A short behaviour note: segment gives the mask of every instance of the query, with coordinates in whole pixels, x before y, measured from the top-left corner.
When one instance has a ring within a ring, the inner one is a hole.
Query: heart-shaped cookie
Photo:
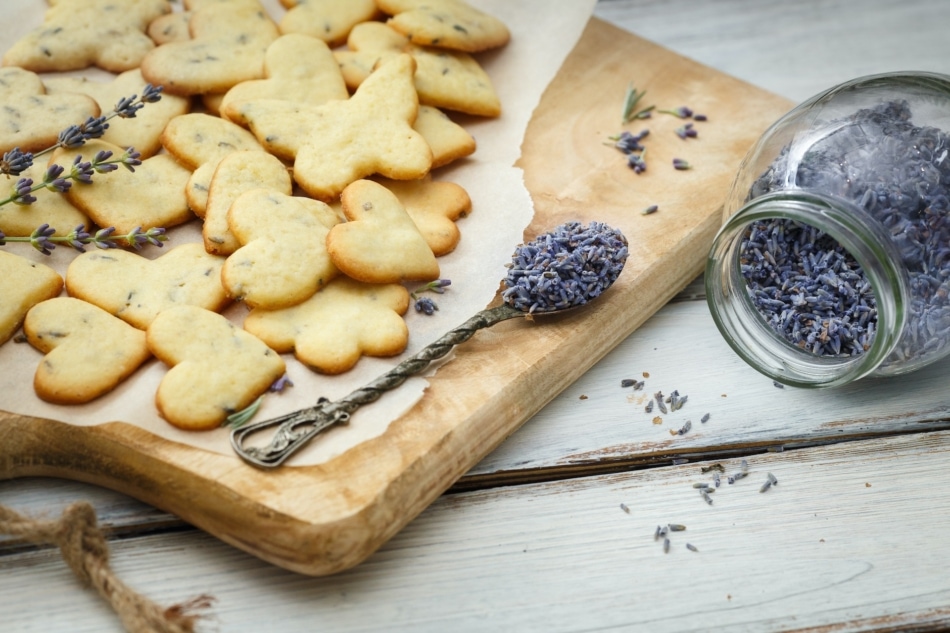
[[[403,286],[396,284],[366,284],[344,277],[338,277],[309,299],[298,305],[275,311],[254,309],[245,318],[244,328],[257,336],[272,348],[281,353],[293,351],[298,360],[322,373],[339,374],[352,368],[362,355],[377,356],[392,356],[402,352],[408,343],[408,329],[402,317],[408,308],[409,294]]]
[[[94,305],[78,299],[67,297],[57,297],[38,304],[29,311],[24,322],[24,332],[29,343],[45,354],[34,375],[34,391],[43,400],[59,404],[76,404],[88,402],[112,390],[130,375],[151,356],[146,344],[145,333]]]
[[[19,147],[24,152],[34,152],[43,150],[56,144],[59,134],[67,125],[84,123],[90,117],[97,117],[101,113],[98,104],[90,97],[76,93],[64,94],[47,94],[39,76],[32,72],[16,67],[0,68],[0,102],[3,106],[0,110],[0,153]]]
[[[66,273],[66,287],[69,294],[94,304],[140,329],[145,329],[161,310],[178,305],[193,305],[215,311],[223,309],[230,301],[220,281],[220,273],[224,258],[208,254],[200,243],[186,243],[178,246],[153,261],[134,253],[115,249],[103,251],[89,251],[78,256],[70,263]]]
[[[260,340],[219,314],[193,306],[180,305],[160,312],[147,329],[147,343],[151,353],[171,367],[159,385],[156,395],[156,404],[162,417],[174,426],[187,430],[207,430],[219,427],[229,415],[247,407],[285,373],[284,360]]]
[[[155,43],[144,33],[152,20],[172,10],[168,0],[136,0],[132,2],[118,2],[114,0],[57,0],[45,11],[43,23],[15,43],[3,56],[3,65],[17,66],[37,72],[76,70],[94,65],[111,72],[120,72],[138,67],[145,55],[155,48]]]
[[[63,286],[63,280],[57,272],[50,267],[8,252],[0,251],[0,295],[3,299],[0,303],[0,345],[9,340],[21,325],[28,311],[38,303],[59,295]]]
[[[309,298],[339,273],[326,251],[326,237],[331,227],[339,222],[336,213],[324,203],[308,198],[294,197],[267,189],[255,189],[241,194],[232,204],[228,212],[228,221],[231,231],[242,246],[227,258],[222,271],[222,282],[232,298],[243,300],[250,308],[259,307],[273,310],[297,304]]]
[[[200,217],[204,217],[206,209],[211,180],[220,161],[228,154],[235,151],[264,151],[263,147],[249,131],[230,121],[204,113],[190,113],[173,118],[164,129],[161,138],[162,146],[182,163],[193,171],[185,190],[186,199],[193,212]]]
[[[142,75],[151,83],[163,86],[168,93],[181,95],[195,95],[213,93],[224,93],[240,81],[263,78],[263,61],[266,49],[279,35],[277,27],[259,2],[221,2],[206,5],[193,12],[189,24],[191,39],[169,42],[153,49],[141,62]]]
[[[350,31],[355,25],[376,18],[379,13],[375,0],[281,0],[281,3],[289,9],[280,22],[281,33],[296,33],[319,39],[334,47],[344,44]]]
[[[368,283],[399,283],[405,281],[429,281],[439,278],[440,268],[432,251],[397,197],[383,185],[369,180],[359,180],[348,186],[341,196],[342,209],[348,221],[334,226],[327,236],[327,249],[334,264],[347,276]]]
[[[466,190],[456,183],[437,181],[427,178],[413,181],[402,181],[382,180],[378,181],[396,196],[436,257],[443,256],[454,250],[460,239],[460,232],[455,222],[470,213],[472,206],[471,200]]]
[[[262,188],[287,195],[291,195],[293,189],[291,177],[285,165],[277,158],[265,152],[241,151],[230,153],[219,162],[211,180],[202,231],[206,252],[222,255],[229,255],[239,248],[240,244],[230,229],[228,222],[228,212],[235,199],[244,192]]]
[[[94,183],[75,183],[65,194],[69,201],[101,227],[114,227],[118,233],[125,234],[137,228],[168,228],[182,224],[194,218],[186,202],[185,188],[191,173],[169,154],[159,154],[146,159],[132,172],[123,168],[94,177]],[[89,162],[100,151],[110,151],[115,156],[121,156],[125,149],[94,138],[79,148],[61,149],[54,152],[52,161],[64,166],[69,165],[78,157]]]
[[[301,103],[320,104],[330,100],[344,100],[350,97],[338,65],[328,46],[321,40],[301,34],[287,34],[277,39],[268,47],[264,62],[265,79],[245,81],[231,88],[224,96],[220,105],[221,116],[236,123],[247,125],[241,116],[240,103],[249,101],[274,98]]]

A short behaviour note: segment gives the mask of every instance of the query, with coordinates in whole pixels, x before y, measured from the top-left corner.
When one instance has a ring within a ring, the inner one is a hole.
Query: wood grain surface
[[[235,458],[168,442],[123,422],[83,427],[0,413],[0,456],[4,478],[38,475],[70,478],[112,488],[170,512],[229,543],[277,565],[306,574],[336,573],[365,559],[430,504],[458,478],[676,294],[701,270],[711,238],[721,221],[720,204],[742,155],[768,124],[790,107],[788,101],[681,57],[594,18],[543,98],[527,130],[520,163],[537,210],[527,238],[567,220],[602,221],[618,226],[631,240],[631,256],[616,286],[594,305],[569,315],[499,324],[458,349],[455,359],[439,370],[423,400],[379,437],[362,444],[325,464],[261,472]],[[683,142],[673,132],[683,121],[665,114],[650,122],[649,172],[637,176],[626,165],[621,153],[604,143],[622,129],[620,118],[623,95],[629,81],[648,92],[661,109],[687,104],[709,115],[698,139]],[[671,160],[678,155],[696,164],[688,173],[672,169]],[[639,212],[650,204],[659,204],[660,212],[646,217]]]

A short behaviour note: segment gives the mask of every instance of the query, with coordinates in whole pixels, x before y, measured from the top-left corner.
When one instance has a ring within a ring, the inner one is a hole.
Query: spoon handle
[[[515,317],[524,317],[525,313],[505,304],[496,307],[482,310],[463,323],[366,385],[335,401],[320,398],[315,406],[270,419],[236,428],[231,432],[231,443],[233,448],[242,459],[255,466],[269,468],[278,466],[320,433],[338,424],[347,424],[351,414],[361,406],[378,400],[384,393],[401,385],[410,377],[424,370],[431,362],[447,355],[455,346],[468,340],[479,330]],[[263,446],[249,446],[250,439],[268,432],[273,427],[277,427],[268,443]]]

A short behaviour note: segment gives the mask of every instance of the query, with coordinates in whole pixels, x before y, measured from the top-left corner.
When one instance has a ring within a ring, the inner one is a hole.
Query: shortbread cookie
[[[414,129],[421,134],[429,146],[433,154],[432,169],[443,166],[474,153],[476,149],[476,142],[473,136],[460,125],[451,120],[447,115],[436,108],[429,106],[420,106],[417,118],[413,125]]]
[[[380,182],[395,195],[408,214],[435,256],[442,256],[454,250],[460,239],[460,232],[455,222],[471,212],[471,200],[467,192],[460,185],[451,182],[433,181],[429,178],[415,181],[398,181],[386,180]]]
[[[348,87],[354,91],[365,78],[367,69],[371,69],[376,61],[386,56],[405,51],[412,55],[416,62],[414,81],[420,104],[482,116],[494,117],[501,114],[501,106],[499,98],[488,75],[474,58],[467,53],[410,44],[409,38],[381,22],[368,22],[357,25],[352,31],[347,41],[348,50],[335,53]]]
[[[160,137],[164,128],[173,117],[188,113],[191,104],[187,98],[166,94],[158,101],[138,110],[135,117],[128,119],[117,117],[110,120],[101,140],[124,148],[133,147],[144,157],[150,157],[161,149]],[[43,80],[48,94],[71,93],[81,93],[89,96],[97,102],[102,112],[110,112],[121,99],[141,95],[147,83],[137,68],[120,74],[111,82],[98,81],[82,77],[54,77]]]
[[[344,100],[349,98],[349,93],[341,75],[339,66],[329,48],[323,41],[302,34],[293,34],[280,37],[268,47],[264,61],[264,72],[266,79],[245,81],[235,86],[224,95],[220,108],[223,117],[242,125],[247,124],[241,116],[239,107],[242,102],[274,98],[315,105],[331,100]]]
[[[263,188],[290,196],[293,190],[291,177],[285,165],[277,158],[264,152],[243,151],[230,153],[221,160],[212,177],[202,231],[205,248],[207,252],[219,255],[230,255],[241,245],[228,226],[228,212],[235,199],[244,192],[253,189]]]
[[[209,430],[221,426],[230,414],[243,410],[285,373],[285,364],[282,358],[258,339],[219,314],[193,306],[176,306],[160,312],[147,329],[147,344],[152,353],[170,368],[158,387],[155,402],[161,416],[172,425],[187,430]]]
[[[297,359],[319,372],[327,374],[340,374],[352,368],[362,355],[375,356],[392,356],[402,352],[408,343],[408,329],[402,317],[409,305],[409,293],[403,286],[396,284],[366,284],[344,277],[338,277],[308,300],[296,306],[274,311],[259,309],[252,310],[245,319],[244,328],[259,337],[272,348],[281,353],[293,351]]]
[[[34,375],[34,390],[41,399],[58,404],[78,404],[88,402],[112,390],[130,375],[151,356],[146,344],[145,333],[94,305],[78,299],[67,297],[57,297],[38,304],[28,312],[23,326],[28,342],[45,355],[40,362]]]
[[[222,273],[222,283],[233,299],[243,300],[250,308],[261,307],[271,310],[295,305],[309,298],[339,273],[326,251],[326,237],[329,229],[339,221],[334,211],[324,203],[307,198],[293,197],[265,189],[255,189],[243,193],[234,200],[228,212],[228,225],[241,246],[227,258]]]
[[[63,280],[57,272],[48,266],[34,262],[14,254],[0,250],[0,295],[3,299],[0,303],[0,345],[10,339],[20,326],[29,310],[36,304],[59,295],[63,286]]]
[[[203,113],[191,113],[173,118],[163,132],[161,139],[163,146],[182,163],[193,171],[185,190],[186,199],[189,206],[199,217],[204,217],[206,208],[211,179],[218,164],[224,156],[235,151],[265,151],[252,133],[236,124],[218,117]]]
[[[83,123],[90,117],[98,117],[100,113],[99,105],[90,97],[80,94],[47,94],[40,78],[33,72],[16,67],[0,68],[0,102],[3,106],[0,110],[0,154],[18,146],[23,152],[35,152],[56,145],[60,131],[70,125]]]
[[[36,228],[45,223],[55,229],[55,235],[66,235],[78,227],[88,227],[90,222],[87,216],[70,202],[64,194],[44,188],[33,192],[36,201],[28,205],[9,204],[0,206],[0,232],[11,237],[23,237],[30,236]],[[37,159],[32,166],[25,170],[17,177],[11,177],[8,182],[11,187],[21,178],[28,178],[37,183],[43,181],[48,167],[48,160]]]
[[[125,234],[137,228],[170,228],[184,223],[194,218],[187,204],[184,190],[192,173],[168,154],[159,154],[143,160],[134,172],[121,168],[95,179],[94,184],[76,183],[64,194],[70,202],[87,215],[100,227],[114,227],[119,234]],[[98,152],[110,151],[115,157],[124,153],[122,148],[98,139],[93,139],[78,148],[60,149],[53,153],[53,160],[62,165],[71,165],[77,157],[90,161]]]
[[[282,4],[289,9],[280,21],[279,28],[283,34],[297,33],[322,40],[332,47],[343,45],[351,29],[359,23],[374,19],[380,14],[374,0],[281,0]]]
[[[348,221],[334,226],[327,236],[327,249],[334,264],[345,274],[354,279],[368,283],[397,283],[405,281],[429,281],[439,278],[440,268],[432,251],[397,197],[383,185],[369,180],[360,180],[348,186],[341,195],[342,209]]]
[[[349,100],[328,102],[317,107],[272,100],[246,102],[241,110],[259,141],[275,153],[295,155],[293,170],[295,182],[311,196],[324,201],[332,201],[349,183],[376,173],[394,179],[411,179],[423,177],[431,168],[432,152],[422,136],[412,128],[418,109],[418,101],[412,81],[414,63],[410,55],[400,55],[381,66],[366,80]]]
[[[230,301],[220,281],[220,271],[225,259],[207,253],[200,243],[186,243],[175,247],[155,260],[151,260],[131,252],[115,249],[103,251],[88,251],[76,257],[67,268],[66,287],[69,295],[93,303],[139,329],[145,329],[160,311],[176,305],[192,305],[220,312]]]
[[[384,12],[393,16],[386,22],[396,30],[408,36],[413,43],[428,46],[437,46],[467,52],[477,52],[501,46],[507,43],[510,37],[509,30],[502,21],[473,7],[462,0],[377,0],[377,4]]]
[[[260,5],[215,3],[194,11],[189,24],[192,39],[166,43],[150,52],[141,62],[142,75],[151,83],[164,86],[165,91],[172,94],[187,95],[222,93],[244,80],[263,78],[263,60],[266,49],[279,35],[277,27]]]
[[[16,42],[3,56],[3,65],[16,66],[37,72],[76,70],[94,65],[111,72],[122,72],[139,66],[146,54],[155,48],[154,42],[145,32],[150,22],[157,17],[172,11],[168,0],[137,0],[133,2],[117,0],[57,0],[46,12],[42,24]]]

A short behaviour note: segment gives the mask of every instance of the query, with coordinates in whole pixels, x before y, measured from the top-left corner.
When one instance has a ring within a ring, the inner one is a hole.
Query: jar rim
[[[826,387],[839,386],[871,374],[886,360],[897,346],[904,324],[908,299],[908,280],[899,265],[899,255],[885,231],[858,206],[845,200],[799,189],[792,188],[762,195],[749,201],[737,212],[728,218],[715,237],[707,263],[705,280],[708,304],[716,326],[734,351],[749,365],[776,381],[798,387]],[[848,357],[825,357],[797,348],[768,324],[745,291],[747,286],[739,267],[739,249],[743,234],[752,222],[784,218],[813,227],[835,239],[861,266],[870,284],[877,303],[877,329],[868,349],[862,354]]]

